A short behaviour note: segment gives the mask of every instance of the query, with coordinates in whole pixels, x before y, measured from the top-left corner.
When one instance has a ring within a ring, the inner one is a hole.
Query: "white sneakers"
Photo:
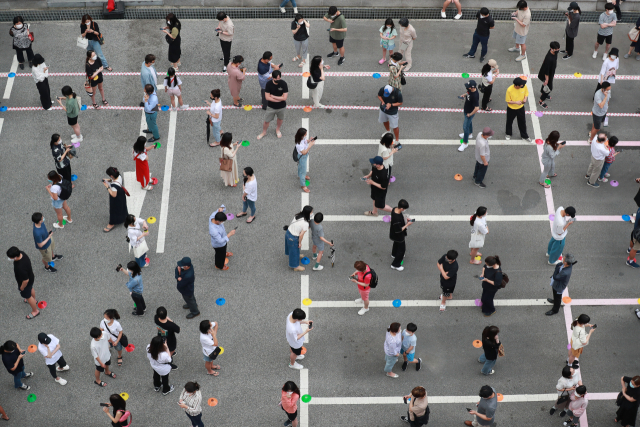
[[[446,19],[446,12],[442,11],[441,12],[441,17]]]
[[[550,262],[547,263],[550,265],[554,265],[561,264],[562,262],[562,260],[558,260],[552,263]]]
[[[83,135],[80,135],[79,139],[75,134],[73,134],[71,140],[73,142],[82,142],[83,140]]]
[[[603,55],[603,61],[607,59],[608,54],[606,51]]]
[[[294,14],[297,14],[298,12],[297,7],[294,7],[293,10]]]
[[[397,267],[393,267],[395,266],[391,265],[391,268],[396,270],[399,271],[403,271],[404,269],[404,267],[403,266]]]
[[[459,20],[462,16],[461,12],[460,14],[456,14],[454,17],[455,20]]]
[[[296,360],[301,360],[305,358],[305,356],[303,355],[298,355],[296,358]]]
[[[57,367],[56,370],[59,372],[67,371],[69,370],[69,366],[67,365],[66,364],[64,368]]]
[[[526,60],[526,55],[519,55],[515,60],[516,62],[520,62],[524,60],[525,58]]]
[[[468,146],[468,144],[461,143],[459,147],[458,146],[458,151],[461,152],[463,152]]]
[[[359,310],[358,313],[359,315],[363,315],[370,310],[368,309],[363,308]]]
[[[363,303],[363,302],[362,298],[359,298],[355,300],[355,302],[356,304]]]
[[[55,379],[55,382],[59,383],[61,385],[65,385],[67,384],[67,380],[66,380],[62,378],[57,378],[59,379]]]
[[[464,136],[464,133],[460,133],[459,136],[461,138],[465,137]]]
[[[592,56],[593,59],[596,59],[597,57],[597,51],[594,51],[593,55]]]
[[[296,362],[293,365],[289,364],[289,368],[299,370],[303,369],[303,366]]]
[[[286,13],[286,9],[284,7],[280,7],[280,11],[283,13]]]
[[[318,267],[315,267],[315,265],[312,269],[312,270],[317,271],[319,271],[323,269],[324,267],[322,265],[318,265]]]
[[[512,47],[507,50],[510,52],[520,52],[520,48],[519,48],[516,46]]]

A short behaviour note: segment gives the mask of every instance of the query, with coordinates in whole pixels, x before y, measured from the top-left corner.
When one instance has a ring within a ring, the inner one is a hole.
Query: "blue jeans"
[[[247,209],[250,208],[251,210],[251,216],[254,216],[256,208],[255,207],[255,201],[252,201],[248,199],[244,201],[243,200],[243,205],[242,212],[247,212]]]
[[[385,363],[384,372],[388,373],[392,372],[392,370],[398,359],[398,356],[390,355],[386,355],[385,353]]]
[[[285,236],[285,255],[288,255],[289,259],[289,267],[294,268],[299,266],[300,257],[299,238],[300,237],[292,235],[287,229]]]
[[[468,141],[469,136],[473,134],[473,126],[472,122],[475,115],[475,114],[468,118],[466,113],[463,113],[464,115],[463,130],[464,134],[463,137],[463,141],[465,144],[469,142]]]
[[[292,7],[296,8],[297,6],[296,1],[294,0],[283,0],[280,5],[281,8],[285,6],[290,1],[292,5]]]
[[[150,114],[145,112],[144,116],[147,121],[147,129],[148,127],[152,134],[153,132],[153,137],[156,139],[160,139],[160,132],[158,129],[158,125],[156,124],[156,120],[158,117],[158,113],[159,112],[155,111],[154,112]]]
[[[603,179],[608,170],[612,164],[613,163],[609,163],[605,162],[603,165],[602,169],[599,176],[600,179]]]
[[[191,420],[192,426],[193,427],[204,427],[204,425],[202,421],[202,413],[199,414],[194,416],[185,413],[190,420]]]
[[[14,386],[15,388],[19,388],[23,386],[21,379],[25,376],[24,367],[23,367],[21,371],[14,376]]]
[[[109,67],[109,66],[105,57],[101,49],[101,44],[97,41],[92,40],[88,40],[88,43],[87,50],[93,50],[97,55],[100,59],[105,69]]]
[[[552,263],[558,260],[559,256],[562,254],[565,244],[565,239],[558,241],[552,237],[549,242],[547,252],[549,255],[549,262]]]
[[[301,187],[305,187],[306,185],[306,175],[308,159],[308,154],[307,154],[300,156],[298,164],[298,175]]]
[[[475,55],[477,48],[478,44],[481,43],[481,57],[486,56],[488,49],[488,44],[489,36],[480,36],[475,32],[474,32],[472,45],[467,55]]]
[[[142,257],[136,258],[135,259],[136,263],[142,268],[143,267],[146,265],[146,259],[145,261],[146,255],[146,253],[141,256]]]
[[[215,139],[218,144],[221,140],[221,133],[220,135],[221,127],[221,121],[215,122],[212,121],[212,132]]]
[[[478,361],[485,364],[481,370],[481,372],[485,375],[489,375],[489,374],[495,365],[498,359],[494,360],[487,360],[484,354],[483,354],[479,357]]]

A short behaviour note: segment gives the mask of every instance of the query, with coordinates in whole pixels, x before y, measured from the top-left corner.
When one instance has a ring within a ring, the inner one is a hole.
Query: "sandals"
[[[116,374],[112,372],[109,374],[107,375],[110,376],[110,377],[115,379],[116,378]]]
[[[280,131],[276,131],[276,134],[278,138],[282,138],[282,133]]]
[[[364,212],[364,215],[367,216],[372,216],[377,217],[378,215],[379,214],[375,214],[371,211],[368,211]]]
[[[122,357],[118,357],[117,360],[117,364],[120,368],[122,365],[123,361]]]
[[[220,146],[220,143],[212,143],[214,144],[209,144],[210,147],[213,147]]]
[[[548,108],[547,104],[541,101],[539,101],[539,104],[542,108],[547,109],[548,109]]]
[[[251,223],[255,221],[256,217],[254,214],[253,219],[249,220],[248,218],[246,221],[247,223]]]
[[[493,109],[489,107],[486,108],[482,110],[485,111],[489,112],[494,110]]]
[[[299,60],[301,58],[297,58],[299,57],[297,56],[293,58],[292,61],[293,62],[295,62]]]
[[[33,319],[38,316],[39,316],[40,312],[39,312],[35,315],[34,315],[31,313],[29,313],[26,317],[27,320],[29,320]]]
[[[474,261],[470,261],[470,264],[476,265],[480,265],[482,262],[478,260],[472,260]]]
[[[302,62],[297,66],[300,68],[304,67],[305,63],[304,61]]]
[[[98,385],[96,386],[104,387],[108,384],[102,381],[99,382],[101,383],[99,383],[95,381],[94,380],[94,384]]]
[[[446,305],[440,305],[440,309],[439,310],[441,313],[445,311],[446,311]]]
[[[109,104],[107,100],[103,100],[102,103],[103,105],[108,106]]]
[[[212,369],[216,370],[220,370],[221,369],[220,365],[212,365]]]
[[[94,103],[93,102],[93,107],[95,110],[100,109],[100,106],[98,104]]]
[[[551,176],[547,175],[546,177],[548,178],[552,178],[557,177],[557,174],[555,174]]]
[[[239,213],[241,214],[237,214],[236,217],[239,218],[249,215],[246,213]]]
[[[551,188],[551,186],[545,183],[539,183],[539,185],[543,186],[545,188]]]
[[[266,136],[266,134],[262,133],[256,137],[257,140],[261,140],[262,138]]]
[[[105,69],[111,72],[113,71],[113,68],[112,67],[108,67]]]
[[[215,377],[219,376],[219,372],[214,371],[213,373],[208,373],[207,371],[207,375],[208,375],[217,376]]]
[[[385,375],[391,378],[395,378],[394,379],[399,377],[399,375],[394,373],[391,373],[391,375],[387,374]]]
[[[302,187],[302,190],[307,193],[310,193],[310,189],[309,191],[308,187],[304,186],[306,187]]]
[[[107,233],[113,230],[115,226],[110,228],[107,227],[103,229],[103,232]]]

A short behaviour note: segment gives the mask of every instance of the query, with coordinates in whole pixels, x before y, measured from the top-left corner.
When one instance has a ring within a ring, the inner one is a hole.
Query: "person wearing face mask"
[[[103,184],[108,191],[109,195],[109,222],[106,228],[103,229],[103,232],[110,232],[118,224],[122,224],[126,219],[128,215],[127,200],[126,202],[127,196],[123,184],[123,177],[115,167],[110,167],[106,170],[106,174],[110,177],[107,179],[103,179]]]
[[[475,80],[470,80],[465,83],[466,93],[457,97],[460,99],[464,99],[463,115],[463,133],[459,134],[459,135],[462,140],[458,151],[462,152],[467,148],[469,136],[473,134],[473,119],[478,111],[479,109],[479,94]]]
[[[32,215],[33,229],[33,235],[36,248],[41,253],[42,261],[45,271],[52,273],[58,271],[52,265],[54,261],[62,259],[63,255],[56,254],[55,249],[55,244],[52,233],[47,231],[44,217],[41,212],[37,212]]]
[[[610,49],[609,53],[604,55],[606,56],[603,62],[598,78],[598,84],[596,90],[594,94],[594,99],[596,93],[603,87],[601,83],[608,82],[611,86],[611,91],[615,83],[615,79],[616,73],[619,67],[619,53],[618,49],[614,47]],[[605,115],[603,123],[603,127],[608,127],[608,116]],[[611,95],[609,91],[609,99]]]
[[[259,140],[266,136],[270,123],[276,117],[276,135],[279,139],[283,136],[280,130],[285,117],[286,107],[286,103],[288,96],[288,85],[281,77],[281,72],[278,70],[273,71],[271,80],[266,83],[265,90],[265,96],[267,100],[267,110],[265,114],[262,133],[255,138]]]
[[[212,132],[216,142],[208,144],[211,147],[220,146],[221,139],[223,132],[221,129],[222,109],[221,96],[220,89],[213,89],[210,93],[210,101],[204,101],[210,108],[207,114],[209,117],[209,123],[211,124]]]
[[[541,96],[538,104],[544,109],[548,109],[548,107],[544,100],[551,99],[550,95],[553,88],[553,79],[554,79],[557,62],[558,53],[560,49],[560,44],[556,41],[550,42],[550,49],[547,53],[538,73],[538,78],[543,84],[541,88]]]
[[[397,32],[392,18],[387,18],[384,25],[379,29],[380,39],[380,45],[382,48],[383,57],[379,62],[380,65],[386,62],[386,55],[387,49],[389,52],[389,57],[391,58],[394,52],[395,46],[395,40],[397,37]]]
[[[50,146],[55,164],[56,170],[62,177],[68,181],[71,181],[72,177],[70,162],[70,151],[74,148],[73,145],[67,145],[63,144],[60,135],[56,133],[51,136]]]
[[[103,86],[103,76],[102,71],[104,68],[100,60],[94,51],[88,50],[85,65],[85,72],[91,91],[87,90],[87,92],[91,97],[94,109],[100,109],[99,105],[95,101],[96,88],[99,90],[102,98],[102,104],[106,106],[109,105],[105,97]],[[85,83],[85,89],[88,87]]]
[[[621,377],[621,385],[622,389],[616,401],[616,404],[619,408],[616,413],[615,422],[620,424],[625,427],[634,426],[636,421],[640,398],[640,376],[636,376],[632,377],[626,376]]]
[[[489,139],[494,135],[494,131],[489,127],[485,127],[481,133],[479,133],[476,139],[475,154],[476,162],[473,177],[475,184],[482,189],[487,188],[483,181],[488,168],[490,157]]]
[[[573,56],[574,46],[574,38],[578,36],[578,31],[581,14],[580,8],[577,2],[572,1],[569,6],[565,15],[567,17],[567,21],[565,31],[566,45],[565,50],[561,50],[560,52],[565,54],[562,59],[567,60]]]
[[[48,79],[49,72],[48,74],[49,67],[45,64],[44,59],[40,54],[36,54],[33,59],[32,72],[33,77],[40,95],[40,99],[43,109],[49,110],[54,102],[51,99],[50,89]]]
[[[146,146],[147,139],[143,136],[139,136],[133,146],[132,156],[135,161],[136,169],[136,178],[143,190],[151,190],[154,188],[150,183],[150,177],[148,159],[149,152],[156,149],[157,145]]]
[[[166,76],[163,83],[164,84],[165,92],[169,94],[171,101],[171,109],[175,111],[179,109],[185,109],[189,108],[189,105],[183,103],[181,89],[182,91],[182,82],[180,78],[175,75],[176,70],[172,67],[170,67],[167,72]],[[176,102],[176,97],[177,99],[177,105]]]
[[[314,56],[311,61],[309,69],[310,75],[307,80],[307,86],[310,90],[310,94],[314,103],[314,108],[325,108],[325,105],[320,103],[323,94],[325,79],[326,78],[324,70],[326,69],[330,69],[330,65],[324,65],[324,62],[321,56]]]
[[[560,150],[566,145],[564,142],[560,144],[558,142],[560,135],[558,131],[552,131],[545,141],[543,151],[540,160],[543,166],[543,169],[539,178],[539,184],[545,188],[550,188],[550,185],[546,184],[545,180],[557,177],[555,170],[555,158],[560,154]]]
[[[291,29],[293,34],[295,50],[297,55],[291,60],[294,62],[301,60],[300,64],[298,65],[301,69],[304,65],[308,54],[309,34],[310,23],[304,19],[302,15],[296,12],[295,18],[291,25]]]
[[[469,244],[470,252],[470,264],[481,265],[481,260],[475,258],[483,255],[477,251],[484,246],[485,237],[489,232],[486,220],[487,208],[481,205],[470,218],[471,232],[471,239]]]
[[[221,49],[223,53],[223,58],[219,58],[224,60],[223,72],[226,72],[230,59],[231,47],[234,35],[234,25],[230,18],[223,12],[218,12],[217,17],[218,22],[219,22],[218,26],[215,30],[218,34],[220,41]]]
[[[20,16],[16,16],[13,20],[13,25],[8,33],[13,37],[13,48],[16,52],[18,62],[20,70],[24,70],[24,52],[26,51],[29,64],[31,68],[33,65],[34,54],[31,46],[32,44],[30,37],[29,25],[24,23],[24,19]]]
[[[378,122],[383,124],[386,130],[382,135],[383,137],[386,133],[393,132],[397,144],[399,141],[398,107],[403,104],[403,96],[401,91],[388,84],[384,87],[379,89],[377,96],[380,102],[379,111],[379,117]]]
[[[23,299],[23,302],[28,303],[32,311],[25,317],[30,320],[36,317],[41,313],[38,309],[35,291],[33,288],[35,278],[30,260],[26,253],[13,246],[7,250],[6,254],[9,260],[13,262],[14,275],[19,289],[20,295]]]
[[[393,259],[391,266],[391,268],[398,271],[404,271],[403,261],[406,249],[406,244],[405,239],[407,236],[407,228],[413,224],[408,215],[405,216],[404,211],[409,208],[409,204],[405,199],[401,199],[398,203],[398,206],[392,209],[390,216],[390,238],[393,242],[392,251],[391,255]]]
[[[602,13],[599,18],[599,28],[597,34],[597,39],[592,57],[594,60],[597,56],[599,46],[606,42],[605,51],[603,55],[603,60],[607,59],[607,53],[612,43],[613,27],[615,27],[617,22],[617,18],[614,12],[614,5],[608,2],[605,6],[605,12]]]
[[[228,86],[233,99],[233,105],[236,107],[242,107],[243,100],[240,96],[240,92],[242,87],[242,84],[245,79],[246,75],[246,67],[241,66],[244,60],[243,56],[237,55],[233,59],[231,64],[228,69]]]
[[[489,9],[483,6],[476,14],[477,24],[473,37],[472,45],[468,53],[462,56],[466,58],[474,58],[478,44],[481,44],[480,62],[483,62],[488,51],[488,43],[491,29],[495,28],[495,23],[493,17],[491,17]]]
[[[258,78],[261,89],[262,109],[267,111],[267,100],[265,96],[266,90],[266,85],[271,78],[271,74],[274,70],[278,70],[281,68],[278,66],[273,64],[272,60],[273,58],[272,52],[268,51],[265,51],[262,56],[262,59],[258,62],[257,69]]]
[[[141,82],[143,90],[145,89],[146,85],[152,85],[153,89],[153,93],[157,91],[157,73],[155,67],[156,56],[152,54],[145,55],[145,57],[141,67]],[[148,128],[142,131],[147,134],[152,133]],[[144,107],[144,102],[141,102],[139,106]]]
[[[412,58],[411,54],[413,46],[413,43],[417,37],[416,32],[414,28],[409,22],[408,18],[402,18],[398,21],[401,27],[400,36],[400,52],[408,63],[404,71],[408,72],[412,66]]]
[[[146,256],[147,252],[149,249],[146,243],[145,239],[149,234],[148,228],[149,228],[148,224],[141,218],[137,218],[133,215],[129,214],[124,222],[124,225],[127,230],[127,239],[131,247],[132,247],[136,262],[140,268],[148,267],[150,262]]]
[[[295,147],[297,151],[298,160],[297,165],[297,173],[301,187],[304,192],[309,193],[310,191],[307,186],[306,181],[311,179],[307,174],[308,156],[309,151],[315,144],[315,139],[308,141],[308,131],[304,128],[299,128],[295,136]]]
[[[402,90],[401,78],[402,80],[403,71],[407,65],[407,62],[400,62],[403,57],[401,53],[397,52],[390,55],[389,64],[389,74],[388,85],[393,86],[398,92]]]
[[[558,381],[556,386],[558,398],[556,403],[552,407],[549,412],[552,416],[559,408],[561,411],[558,417],[564,417],[567,413],[566,409],[570,402],[570,395],[574,393],[577,387],[582,386],[582,382],[580,372],[569,366],[565,366],[562,371],[562,375]]]
[[[192,423],[192,427],[204,427],[202,420],[202,412],[201,405],[202,397],[199,384],[196,382],[187,382],[184,387],[183,391],[180,395],[178,403],[181,408],[185,410],[185,413]]]
[[[218,210],[212,213],[209,219],[209,232],[211,239],[211,244],[215,252],[214,261],[216,269],[225,271],[229,269],[229,265],[225,265],[226,258],[233,256],[233,253],[227,251],[227,247],[230,237],[236,234],[236,230],[235,229],[227,233],[224,226],[224,222],[228,219],[221,206]]]
[[[491,96],[494,84],[496,80],[499,73],[498,63],[493,59],[491,59],[485,64],[484,64],[481,70],[482,79],[480,87],[480,90],[483,91],[483,95],[481,103],[481,109],[485,111],[492,111],[492,108],[488,107],[488,103],[492,101]]]
[[[178,71],[179,66],[181,66],[180,57],[181,59],[181,38],[180,34],[181,30],[181,23],[173,13],[169,13],[166,17],[167,26],[162,29],[165,34],[165,39],[169,45],[168,52],[168,59],[174,69]]]
[[[333,47],[333,52],[327,55],[328,58],[339,56],[338,66],[342,65],[345,61],[345,53],[344,42],[347,30],[345,18],[336,6],[330,6],[327,14],[323,15],[323,19],[331,24],[329,29],[330,41]]]
[[[101,45],[104,44],[104,39],[100,31],[98,24],[94,21],[90,15],[86,14],[82,16],[81,27],[81,33],[82,37],[86,38],[88,42],[87,49],[95,52],[100,59],[103,67],[110,72],[114,70],[109,66],[106,58],[101,49]]]
[[[255,213],[256,209],[255,204],[257,200],[257,182],[252,167],[245,167],[243,171],[243,193],[242,197],[243,203],[243,211],[235,216],[239,218],[242,217],[247,216],[248,207],[251,209],[251,215],[247,218],[246,223],[252,223],[255,219]]]
[[[313,208],[310,206],[305,206],[302,211],[296,214],[289,226],[286,227],[285,240],[285,255],[288,256],[288,265],[295,271],[304,271],[306,267],[300,266],[300,260],[303,256],[300,251],[301,246],[304,235],[309,229],[313,214]]]
[[[586,398],[587,387],[583,385],[576,387],[574,392],[570,393],[570,402],[568,406],[568,411],[569,419],[562,424],[565,426],[574,427],[578,426],[579,419],[584,413],[588,405],[588,401]]]
[[[80,126],[78,122],[78,119],[80,108],[77,96],[71,87],[69,85],[62,87],[61,91],[63,96],[56,98],[58,103],[66,113],[68,125],[72,127],[74,133],[70,141],[78,143],[83,141],[83,136],[81,133]],[[61,100],[66,100],[64,105]]]
[[[142,316],[146,310],[146,305],[142,294],[143,292],[143,281],[141,275],[141,269],[139,265],[136,261],[129,261],[125,269],[119,266],[116,270],[128,276],[130,278],[126,284],[134,304],[134,310],[131,315]]]
[[[494,304],[494,297],[498,290],[502,288],[502,284],[504,276],[501,269],[501,262],[498,256],[494,255],[495,256],[488,256],[485,260],[485,266],[484,266],[481,274],[482,282],[481,282],[483,291],[481,298],[483,315],[486,317],[493,315],[496,311]]]

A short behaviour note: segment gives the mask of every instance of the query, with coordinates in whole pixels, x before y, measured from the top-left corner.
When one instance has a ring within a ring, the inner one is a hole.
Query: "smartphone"
[[[403,397],[403,400],[404,404],[407,404],[408,402],[407,398],[405,397]]]
[[[217,28],[213,31],[219,32],[223,31],[222,30],[218,28]]]
[[[279,66],[279,68],[282,68],[284,64],[285,63],[281,63]]]
[[[621,150],[618,150],[615,152],[619,153],[623,152],[623,149],[619,149]]]
[[[470,408],[466,408],[466,409],[469,413],[471,410]]]
[[[27,352],[25,351],[22,352],[22,353],[19,354],[25,354]]]
[[[111,405],[107,403],[100,403],[100,406],[103,407],[108,407]]]
[[[484,277],[483,276],[479,276],[478,279],[482,281],[483,279],[484,281]]]
[[[597,328],[597,324],[593,324],[592,329],[596,329]]]
[[[566,141],[564,141],[559,144],[561,145],[565,145],[566,143]]]
[[[311,329],[313,324],[312,320],[310,323],[309,321],[308,327],[309,325],[309,329]]]
[[[214,102],[210,100],[204,100],[204,103],[207,104],[210,102]]]
[[[316,141],[318,137],[316,136],[315,135],[312,139],[312,141]]]
[[[363,181],[366,181],[368,179],[365,177],[361,177],[362,182]]]
[[[392,148],[396,148],[398,151],[402,149],[402,145],[401,144],[397,144]]]
[[[53,230],[50,230],[49,233],[50,236],[53,232]]]
[[[116,267],[116,271],[118,272],[122,269],[122,265],[120,264]]]
[[[166,30],[164,28],[160,28],[161,32],[162,31]]]
[[[414,221],[415,223],[415,219],[409,219],[409,222],[413,223]]]
[[[233,229],[234,231],[238,229],[238,226],[237,226]]]

